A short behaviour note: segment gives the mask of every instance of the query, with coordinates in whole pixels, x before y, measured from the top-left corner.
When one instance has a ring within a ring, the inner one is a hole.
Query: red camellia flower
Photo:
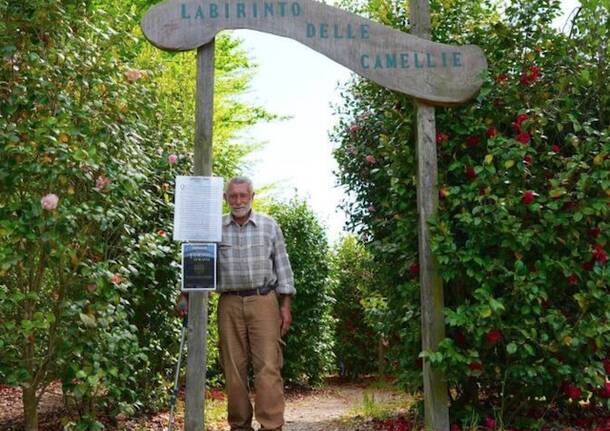
[[[535,198],[535,195],[533,191],[525,191],[522,196],[522,202],[527,205],[529,205],[534,202]]]
[[[582,264],[582,268],[587,271],[591,271],[593,269],[595,261],[595,259],[593,259],[589,261]]]
[[[567,281],[569,285],[576,285],[578,282],[577,276],[574,274],[572,274],[567,277]]]
[[[487,416],[484,421],[484,426],[487,428],[492,430],[496,428],[496,420],[490,416]]]
[[[503,74],[498,74],[495,79],[496,83],[500,84],[501,85],[505,84],[508,79],[507,75]]]
[[[602,264],[602,265],[606,263],[608,259],[607,254],[602,245],[598,244],[597,243],[594,247],[594,248],[592,253],[594,258]]]
[[[529,133],[525,132],[522,132],[518,134],[516,138],[517,141],[524,145],[528,144],[530,141],[530,137]]]
[[[449,194],[449,192],[447,188],[445,187],[441,187],[439,190],[439,198],[441,199],[445,199]]]
[[[605,382],[605,383],[597,392],[600,397],[606,399],[610,398],[610,382]]]
[[[594,238],[598,237],[601,233],[601,229],[598,227],[594,227],[590,229],[589,228],[588,235]]]
[[[449,137],[448,136],[447,134],[440,132],[438,132],[436,136],[436,143],[439,144],[444,143],[442,142],[447,142]]]
[[[561,152],[561,148],[557,145],[555,144],[553,145],[552,145],[551,149],[553,153],[557,153],[556,154]]]
[[[472,179],[476,178],[477,175],[473,167],[469,166],[466,166],[464,169],[465,174],[467,178]]]
[[[409,268],[409,272],[412,274],[418,274],[420,269],[418,263],[412,263]]]
[[[520,127],[521,127],[522,123],[529,119],[528,115],[524,113],[519,113],[521,114],[518,114],[515,120],[515,124]]]
[[[466,138],[466,143],[468,147],[476,147],[480,142],[480,138],[479,136],[471,135]]]
[[[122,283],[122,277],[120,274],[116,273],[111,277],[111,282],[114,284],[118,284]]]
[[[610,374],[610,358],[607,358],[603,360],[603,365],[604,369],[609,376]]]
[[[157,232],[158,235],[162,237],[165,237],[166,236],[166,232],[164,230],[160,229]]]
[[[520,79],[521,84],[525,86],[528,86],[534,83],[540,76],[540,69],[537,65],[532,65],[525,71],[521,74]]]
[[[466,339],[464,335],[461,331],[459,331],[454,334],[453,338],[456,344],[460,347],[464,347],[466,344]]]
[[[225,397],[224,393],[221,390],[217,389],[212,389],[209,394],[210,396],[210,398],[220,401],[224,401]]]
[[[496,128],[494,127],[489,127],[486,132],[486,136],[489,138],[493,138],[493,137],[497,136],[498,132]]]
[[[533,163],[533,159],[530,155],[526,155],[523,159],[524,164],[531,166]]]
[[[483,369],[482,365],[478,362],[471,362],[468,366],[470,370],[475,371],[482,371]]]
[[[576,401],[581,398],[582,392],[578,387],[577,387],[573,384],[568,384],[567,386],[566,384],[564,391],[567,396],[574,401]]]
[[[486,339],[489,344],[495,344],[502,339],[502,333],[500,330],[496,329],[488,332],[485,336]]]

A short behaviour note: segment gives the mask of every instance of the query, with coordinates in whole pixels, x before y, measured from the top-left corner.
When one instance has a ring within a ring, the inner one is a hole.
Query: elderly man
[[[218,307],[218,323],[221,364],[225,375],[228,404],[228,420],[232,431],[252,431],[253,409],[249,399],[248,366],[250,359],[254,371],[255,401],[255,416],[264,431],[281,431],[284,421],[284,404],[283,381],[281,376],[282,360],[281,337],[287,333],[291,323],[291,298],[296,293],[293,283],[293,276],[282,233],[276,222],[271,217],[252,211],[254,193],[252,183],[247,177],[236,177],[227,182],[224,197],[231,210],[223,219],[222,238],[219,248],[220,282],[218,290],[221,294]]]

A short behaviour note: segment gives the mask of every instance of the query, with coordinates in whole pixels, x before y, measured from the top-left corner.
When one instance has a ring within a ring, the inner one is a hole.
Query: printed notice
[[[179,241],[191,241],[220,242],[222,237],[222,211],[223,179],[219,177],[191,176],[176,176],[176,184],[174,222],[174,228],[173,239]]]

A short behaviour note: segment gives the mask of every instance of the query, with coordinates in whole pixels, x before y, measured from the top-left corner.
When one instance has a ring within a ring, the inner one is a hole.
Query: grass
[[[389,388],[384,385],[384,389],[378,390],[372,388],[368,388],[363,391],[363,396],[361,401],[355,402],[348,414],[353,417],[361,416],[370,420],[382,420],[398,414],[406,414],[416,402],[416,398],[409,394],[395,390],[394,388]]]

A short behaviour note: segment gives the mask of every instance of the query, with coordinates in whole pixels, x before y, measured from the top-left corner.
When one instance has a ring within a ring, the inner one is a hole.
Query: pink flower
[[[360,126],[356,124],[351,124],[349,128],[349,132],[352,134],[356,134],[361,128]]]
[[[127,70],[124,74],[125,78],[131,83],[132,83],[144,77],[145,73],[145,72],[141,70],[131,69]]]
[[[553,153],[559,153],[561,152],[561,148],[557,145],[556,144],[552,145],[551,149]]]
[[[535,198],[535,195],[533,191],[525,191],[522,196],[522,202],[527,205],[529,205],[534,202]]]
[[[59,199],[58,196],[52,193],[49,193],[41,198],[41,204],[43,209],[49,211],[55,210],[57,208]]]
[[[173,164],[172,165],[177,163],[178,157],[176,154],[170,154],[167,159],[169,164]]]
[[[376,158],[372,155],[368,154],[370,155],[366,155],[364,159],[365,159],[366,163],[372,165],[376,163]]]
[[[531,166],[533,162],[533,158],[529,155],[526,155],[523,159],[523,163],[529,166]]]
[[[86,289],[91,293],[95,292],[97,286],[95,285],[97,284],[90,284],[86,286]]]
[[[111,180],[108,178],[104,176],[99,176],[96,180],[96,189],[101,191],[103,189],[108,185],[110,184]]]
[[[121,275],[117,273],[115,273],[111,278],[111,282],[116,285],[120,284],[123,280]]]
[[[522,132],[518,134],[516,138],[517,141],[524,145],[528,144],[530,140],[530,136],[529,133],[525,132]]]
[[[567,277],[567,281],[569,285],[577,285],[578,281],[577,276],[574,274],[572,274]]]

